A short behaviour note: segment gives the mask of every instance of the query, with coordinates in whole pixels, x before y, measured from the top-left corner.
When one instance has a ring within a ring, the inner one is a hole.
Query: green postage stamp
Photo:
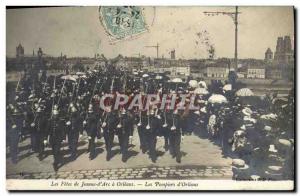
[[[134,6],[101,6],[103,7],[99,7],[99,17],[102,24],[112,40],[117,40],[126,39],[137,35],[147,31],[145,20],[140,7]]]

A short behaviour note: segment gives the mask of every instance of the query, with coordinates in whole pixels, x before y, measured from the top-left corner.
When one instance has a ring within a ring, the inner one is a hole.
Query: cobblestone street
[[[157,146],[158,160],[153,164],[147,154],[143,154],[139,149],[139,140],[136,132],[135,132],[132,143],[129,150],[130,157],[126,163],[122,163],[117,139],[115,138],[113,150],[114,154],[113,158],[109,161],[105,160],[106,153],[103,138],[97,141],[97,157],[91,161],[87,152],[87,141],[83,138],[78,149],[78,158],[74,161],[69,161],[69,155],[68,146],[65,144],[62,150],[64,156],[63,160],[63,164],[59,169],[59,171],[55,173],[52,166],[53,160],[50,147],[46,149],[47,157],[41,161],[37,158],[37,153],[33,153],[29,151],[29,145],[30,141],[28,138],[20,143],[19,161],[16,165],[12,164],[8,153],[6,162],[7,172],[7,178],[12,179],[225,179],[232,179],[231,162],[233,161],[227,157],[223,157],[221,150],[217,145],[213,144],[210,140],[201,138],[193,135],[185,137],[181,145],[182,157],[181,163],[177,163],[163,147],[163,138],[158,139]]]
[[[177,167],[153,167],[131,168],[105,169],[91,170],[64,171],[55,173],[55,172],[22,173],[7,176],[8,179],[100,179],[102,180],[107,179],[112,180],[119,179],[117,180],[126,179],[213,179],[226,178],[231,179],[232,174],[231,167],[223,167],[217,166],[213,167],[199,166],[179,166]]]

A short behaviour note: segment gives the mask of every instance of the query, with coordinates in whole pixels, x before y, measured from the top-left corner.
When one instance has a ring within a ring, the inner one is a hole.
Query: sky
[[[207,11],[220,11],[231,12],[235,11],[235,7],[205,7],[190,6],[186,7],[142,7],[148,30],[149,31],[129,39],[112,42],[110,38],[99,20],[99,7],[76,7],[42,8],[10,9],[6,11],[6,52],[7,56],[15,56],[16,52],[16,46],[20,43],[24,46],[25,54],[31,55],[33,50],[37,51],[40,46],[45,54],[53,56],[60,56],[61,52],[69,57],[80,56],[94,57],[95,53],[103,54],[107,57],[112,58],[120,54],[124,56],[136,56],[139,54],[154,57],[156,57],[156,49],[144,47],[146,46],[160,44],[159,53],[160,57],[170,58],[170,51],[176,49],[176,58],[182,58],[186,59],[197,58],[208,58],[208,46],[214,46],[215,50],[215,56],[218,58],[223,57],[234,58],[234,26],[233,19],[228,15],[207,16],[202,12]],[[238,58],[252,58],[263,59],[266,50],[269,46],[274,53],[275,50],[277,37],[288,35],[293,38],[294,34],[294,22],[293,7],[239,7],[240,14],[239,18],[238,47]]]

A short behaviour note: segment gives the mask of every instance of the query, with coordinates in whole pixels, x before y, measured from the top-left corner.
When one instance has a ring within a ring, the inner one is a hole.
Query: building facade
[[[266,69],[266,78],[271,79],[282,79],[283,77],[283,70],[281,66],[267,66]]]
[[[265,79],[266,78],[265,75],[265,68],[262,66],[249,66],[247,70],[247,78],[261,79]]]
[[[206,73],[207,77],[218,78],[226,78],[228,77],[229,69],[226,67],[209,66],[208,66],[207,67]]]
[[[24,48],[20,43],[16,48],[16,58],[19,58],[24,57]]]

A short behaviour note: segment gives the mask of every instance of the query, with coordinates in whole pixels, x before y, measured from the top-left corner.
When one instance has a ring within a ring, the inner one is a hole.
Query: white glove
[[[89,135],[88,137],[89,141],[91,138]]]
[[[48,141],[47,143],[47,140],[45,140],[43,141],[44,145],[47,145]]]
[[[65,124],[68,126],[72,123],[69,121]]]
[[[88,124],[87,123],[84,119],[83,124],[84,125]]]
[[[17,127],[14,123],[14,125],[12,125],[12,128],[15,129]]]
[[[35,125],[35,123],[31,123],[31,127],[34,127]]]

